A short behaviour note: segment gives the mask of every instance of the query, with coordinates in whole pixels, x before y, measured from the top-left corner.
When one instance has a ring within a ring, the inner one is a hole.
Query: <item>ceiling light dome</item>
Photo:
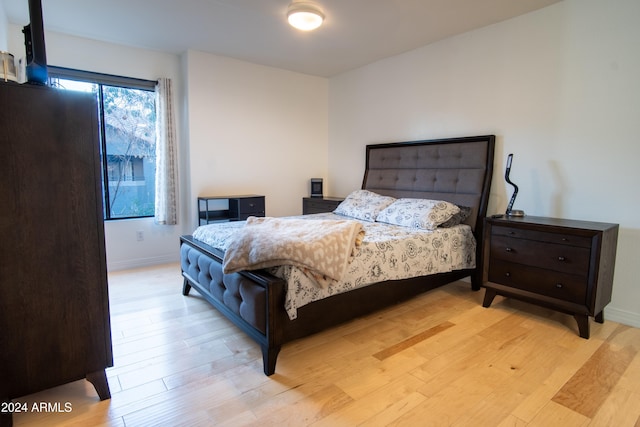
[[[288,21],[291,26],[304,31],[308,31],[316,29],[323,23],[324,15],[322,11],[315,3],[307,1],[294,1],[289,6],[287,12]]]

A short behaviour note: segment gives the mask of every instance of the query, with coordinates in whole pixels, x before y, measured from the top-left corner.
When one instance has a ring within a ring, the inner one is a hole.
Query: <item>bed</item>
[[[275,371],[277,357],[284,344],[408,299],[419,294],[454,281],[469,277],[472,290],[479,290],[482,282],[482,226],[486,214],[493,168],[495,135],[367,145],[364,177],[361,189],[391,198],[441,200],[466,208],[469,214],[464,221],[474,240],[474,263],[446,272],[392,280],[384,280],[320,298],[295,308],[295,315],[291,316],[291,307],[284,307],[288,301],[287,280],[274,274],[274,269],[244,270],[231,273],[223,273],[224,250],[197,238],[199,229],[193,234],[180,237],[181,270],[184,279],[182,292],[185,297],[195,288],[208,302],[261,346],[264,373],[271,376]],[[232,227],[243,226],[229,222]]]

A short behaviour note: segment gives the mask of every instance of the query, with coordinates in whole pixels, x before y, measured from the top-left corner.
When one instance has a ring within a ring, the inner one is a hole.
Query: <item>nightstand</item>
[[[319,213],[330,212],[336,209],[339,204],[344,200],[343,198],[323,197],[304,197],[303,200],[303,215]]]
[[[199,225],[205,225],[213,222],[246,220],[250,216],[265,217],[265,196],[259,195],[235,195],[233,196],[203,196],[197,198],[197,204],[199,221]]]
[[[588,339],[590,334],[589,316],[594,317],[597,322],[604,323],[604,307],[611,301],[618,231],[618,224],[613,224],[540,217],[527,216],[519,218],[511,217],[486,218],[484,230],[484,258],[483,279],[486,290],[483,306],[488,308],[496,295],[515,298],[573,315],[577,322],[580,336]]]

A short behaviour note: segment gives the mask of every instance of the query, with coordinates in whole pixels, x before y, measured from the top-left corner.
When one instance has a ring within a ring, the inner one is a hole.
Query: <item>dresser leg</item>
[[[494,290],[489,288],[486,288],[485,294],[483,302],[483,307],[487,308],[491,305],[493,300],[497,294],[498,293]]]
[[[596,314],[594,318],[596,322],[601,323],[601,324],[604,323],[604,311],[600,311],[602,312]]]
[[[111,397],[108,383],[105,372],[106,371],[102,370],[86,374],[86,378],[94,387],[101,401],[108,399]]]
[[[574,318],[576,319],[578,325],[580,338],[581,337],[587,339],[589,339],[590,335],[589,316],[588,315],[574,314]]]

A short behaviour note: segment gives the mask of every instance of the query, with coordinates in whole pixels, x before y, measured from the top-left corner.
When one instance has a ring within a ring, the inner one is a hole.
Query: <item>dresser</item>
[[[265,196],[252,194],[250,195],[209,196],[197,197],[197,204],[199,220],[199,225],[203,225],[214,222],[246,220],[250,216],[265,217]]]
[[[303,200],[303,215],[319,213],[331,212],[336,209],[339,204],[344,200],[343,198],[323,197],[304,197]]]
[[[483,251],[484,255],[483,279],[486,290],[483,306],[488,308],[496,295],[519,299],[573,315],[577,322],[580,337],[588,338],[590,334],[589,317],[600,323],[604,322],[604,308],[611,300],[618,232],[617,224],[529,216],[519,217],[502,217],[485,219]]]
[[[104,238],[98,122],[96,101],[94,95],[34,86],[0,83],[0,105],[5,107],[0,115],[0,230],[0,379],[0,401],[6,401],[69,382],[85,378],[93,383],[100,399],[107,399],[110,395],[104,369],[112,365],[112,354]],[[1,413],[1,425],[11,425],[11,414]]]

